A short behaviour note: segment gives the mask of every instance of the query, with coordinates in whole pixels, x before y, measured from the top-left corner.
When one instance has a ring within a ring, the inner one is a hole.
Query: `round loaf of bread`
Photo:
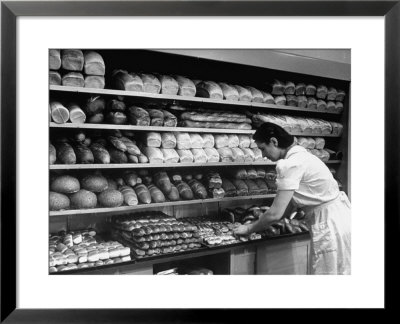
[[[57,193],[68,194],[74,193],[79,191],[80,189],[80,185],[78,180],[74,177],[67,175],[63,175],[55,178],[52,182],[50,187],[51,191],[53,191]]]
[[[111,189],[106,189],[98,195],[98,199],[100,204],[105,207],[118,207],[122,205],[123,203],[123,196],[121,192],[117,190]]]
[[[95,194],[94,193],[84,189],[82,189],[70,196],[71,204],[71,206],[78,209],[82,209],[95,208],[97,204],[97,198]]]
[[[82,188],[95,193],[99,193],[107,189],[108,189],[108,182],[106,178],[100,175],[89,175],[85,177],[84,177],[81,182]]]
[[[68,197],[66,195],[50,191],[49,200],[49,205],[50,211],[55,211],[67,209],[70,207],[70,201]]]

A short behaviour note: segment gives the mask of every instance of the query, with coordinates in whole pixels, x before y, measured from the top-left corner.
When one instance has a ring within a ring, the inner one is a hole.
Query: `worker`
[[[276,168],[277,177],[276,181],[277,193],[270,209],[260,216],[256,222],[250,224],[235,226],[234,235],[246,235],[264,230],[281,219],[285,215],[290,214],[290,206],[304,211],[307,224],[310,230],[311,240],[311,274],[328,274],[347,275],[351,274],[351,222],[350,203],[346,194],[339,190],[338,184],[324,162],[301,146],[296,143],[294,136],[289,134],[281,127],[272,123],[263,123],[256,131],[253,137],[263,156],[277,163]]]

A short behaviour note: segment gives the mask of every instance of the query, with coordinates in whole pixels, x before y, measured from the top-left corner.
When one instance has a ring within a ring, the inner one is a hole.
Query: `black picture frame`
[[[399,228],[400,196],[399,188],[400,116],[400,1],[394,1],[234,1],[165,1],[125,1],[121,2],[105,1],[98,2],[86,1],[63,2],[57,1],[1,1],[1,8],[1,236],[1,321],[7,323],[56,323],[119,322],[117,323],[155,321],[188,323],[226,321],[227,310],[221,310],[212,314],[191,310],[153,310],[104,309],[98,310],[78,309],[16,309],[16,187],[16,97],[16,19],[20,16],[385,16],[385,22],[385,250],[385,308],[389,309],[394,303],[389,294],[398,278],[394,268],[386,266],[390,259],[398,255],[398,250],[389,243],[390,237],[398,237]],[[229,316],[239,310],[231,310]]]

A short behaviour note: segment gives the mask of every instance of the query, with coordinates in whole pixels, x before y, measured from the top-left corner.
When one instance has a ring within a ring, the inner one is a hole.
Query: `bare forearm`
[[[273,214],[268,211],[264,213],[264,214],[260,216],[259,220],[249,225],[249,233],[262,231],[266,229],[267,227],[276,222],[280,219],[282,215]]]

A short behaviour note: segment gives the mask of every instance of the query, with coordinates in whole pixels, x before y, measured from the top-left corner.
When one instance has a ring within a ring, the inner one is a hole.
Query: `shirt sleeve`
[[[278,161],[276,168],[277,173],[277,177],[276,181],[278,190],[295,190],[299,189],[300,182],[303,176],[304,172],[302,166],[294,161],[290,161],[290,159],[286,159]]]

